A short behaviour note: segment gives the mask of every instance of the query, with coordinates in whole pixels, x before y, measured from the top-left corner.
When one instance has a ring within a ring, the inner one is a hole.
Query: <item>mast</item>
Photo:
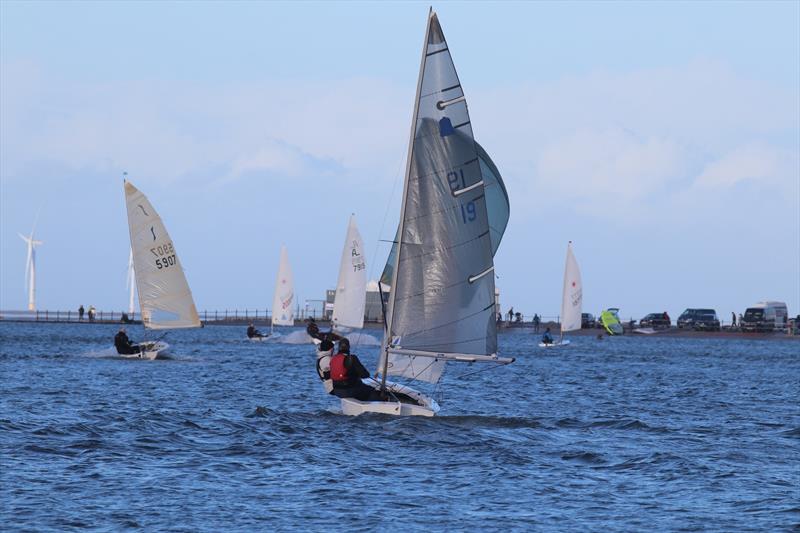
[[[142,288],[140,283],[135,283],[139,301],[140,309],[140,316],[142,323],[144,329],[149,329],[149,320],[146,321],[143,313],[142,304],[143,301],[141,292]],[[132,266],[133,256],[133,246],[134,238],[132,225],[130,221],[130,216],[128,216],[129,236],[131,244],[131,253],[130,257]],[[125,184],[127,184],[127,178],[128,174],[125,170],[123,173],[123,192],[125,196],[126,205],[127,207],[127,194],[125,191]]]
[[[409,137],[406,168],[398,232],[397,251],[394,260],[394,275],[389,299],[388,316],[383,346],[383,366],[381,372],[381,392],[385,392],[388,369],[389,347],[391,342],[393,317],[395,304],[399,262],[402,245],[405,218],[414,142],[419,112],[419,104],[426,58],[431,22],[434,12],[430,7],[423,43],[413,115]]]

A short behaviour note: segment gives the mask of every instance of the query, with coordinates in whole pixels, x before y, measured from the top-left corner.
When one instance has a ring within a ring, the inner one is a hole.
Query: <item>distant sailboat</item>
[[[617,312],[610,309],[602,312],[600,318],[601,323],[609,335],[622,335],[624,332],[622,325],[619,320]]]
[[[581,329],[582,307],[582,284],[580,272],[572,250],[572,244],[571,240],[568,244],[565,266],[561,313],[561,332],[560,339],[556,342],[548,344],[540,343],[539,347],[546,347],[563,345],[567,345],[571,342],[564,338],[564,333]]]
[[[334,329],[341,332],[363,328],[366,299],[366,266],[363,252],[364,244],[355,222],[355,215],[351,215],[341,258],[339,274],[334,302],[334,306],[332,318]]]
[[[26,283],[26,287],[28,298],[28,305],[27,307],[29,311],[35,311],[36,307],[35,302],[35,284],[36,280],[35,261],[35,247],[43,244],[43,242],[34,239],[35,228],[36,224],[34,222],[34,227],[28,237],[18,234],[21,239],[27,243],[27,253],[25,273]]]
[[[135,279],[139,295],[140,313],[144,328],[156,330],[200,327],[201,325],[188,283],[178,257],[176,249],[160,217],[143,193],[126,180],[124,184]],[[153,359],[168,349],[168,344],[162,341],[152,341],[139,344],[145,348],[139,355],[129,356]]]
[[[380,380],[363,380],[380,391],[387,401],[362,402],[351,398],[341,398],[342,411],[350,416],[374,411],[385,414],[433,416],[440,410],[433,398],[405,386],[387,381],[387,375],[438,383],[447,362],[483,362],[509,364],[514,359],[497,357],[493,255],[507,220],[507,197],[504,190],[490,199],[481,151],[473,137],[465,98],[436,13],[431,10],[428,18],[410,138],[399,226],[396,239],[381,281],[391,286],[387,316],[387,327],[379,361]],[[505,196],[505,219],[499,231],[491,227],[490,203]]]
[[[294,326],[294,289],[293,276],[289,262],[286,247],[282,245],[280,253],[280,260],[275,289],[273,303],[271,326],[271,335],[274,335],[274,325],[287,326]]]

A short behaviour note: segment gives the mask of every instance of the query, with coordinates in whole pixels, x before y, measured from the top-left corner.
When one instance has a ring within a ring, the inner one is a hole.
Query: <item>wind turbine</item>
[[[28,311],[35,311],[35,247],[44,243],[34,239],[35,224],[31,232],[30,236],[27,237],[21,234],[18,234],[22,240],[27,243],[27,257],[25,274],[28,293]]]

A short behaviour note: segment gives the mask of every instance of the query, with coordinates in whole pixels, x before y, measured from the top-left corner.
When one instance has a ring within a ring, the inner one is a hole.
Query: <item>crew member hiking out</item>
[[[355,354],[350,354],[350,344],[348,338],[342,338],[339,342],[339,350],[330,360],[330,374],[333,384],[333,394],[341,398],[354,398],[361,401],[369,401],[374,389],[362,382],[361,378],[369,377],[369,373]]]
[[[315,339],[319,341],[323,341],[327,339],[333,342],[338,341],[342,339],[342,337],[331,330],[331,331],[325,333],[321,332],[318,325],[313,319],[309,319],[309,323],[306,329],[307,334],[313,339]]]
[[[118,354],[125,355],[139,354],[141,351],[139,345],[132,344],[126,333],[125,328],[120,328],[114,339],[114,343],[117,350]]]
[[[331,358],[333,353],[334,345],[332,341],[326,339],[321,342],[317,351],[317,372],[323,384],[325,391],[329,394],[333,394],[333,383],[331,377],[330,366]]]

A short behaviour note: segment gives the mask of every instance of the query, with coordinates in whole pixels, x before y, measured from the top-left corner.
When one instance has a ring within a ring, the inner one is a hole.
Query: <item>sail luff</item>
[[[380,389],[384,391],[388,369],[388,351],[391,340],[391,336],[397,292],[395,288],[401,248],[407,206],[409,183],[411,173],[414,142],[419,114],[419,107],[426,60],[431,23],[434,13],[431,6],[429,12],[421,55],[420,67],[413,114],[410,130],[403,193],[397,237],[397,252],[393,266],[394,278],[390,292],[387,319],[387,325],[384,337],[382,353],[382,365],[380,365],[382,377]]]
[[[133,314],[135,310],[135,295],[136,287],[134,267],[133,251],[131,247],[129,256],[128,275],[127,281],[129,293],[129,301],[128,312],[131,318],[133,318]]]

